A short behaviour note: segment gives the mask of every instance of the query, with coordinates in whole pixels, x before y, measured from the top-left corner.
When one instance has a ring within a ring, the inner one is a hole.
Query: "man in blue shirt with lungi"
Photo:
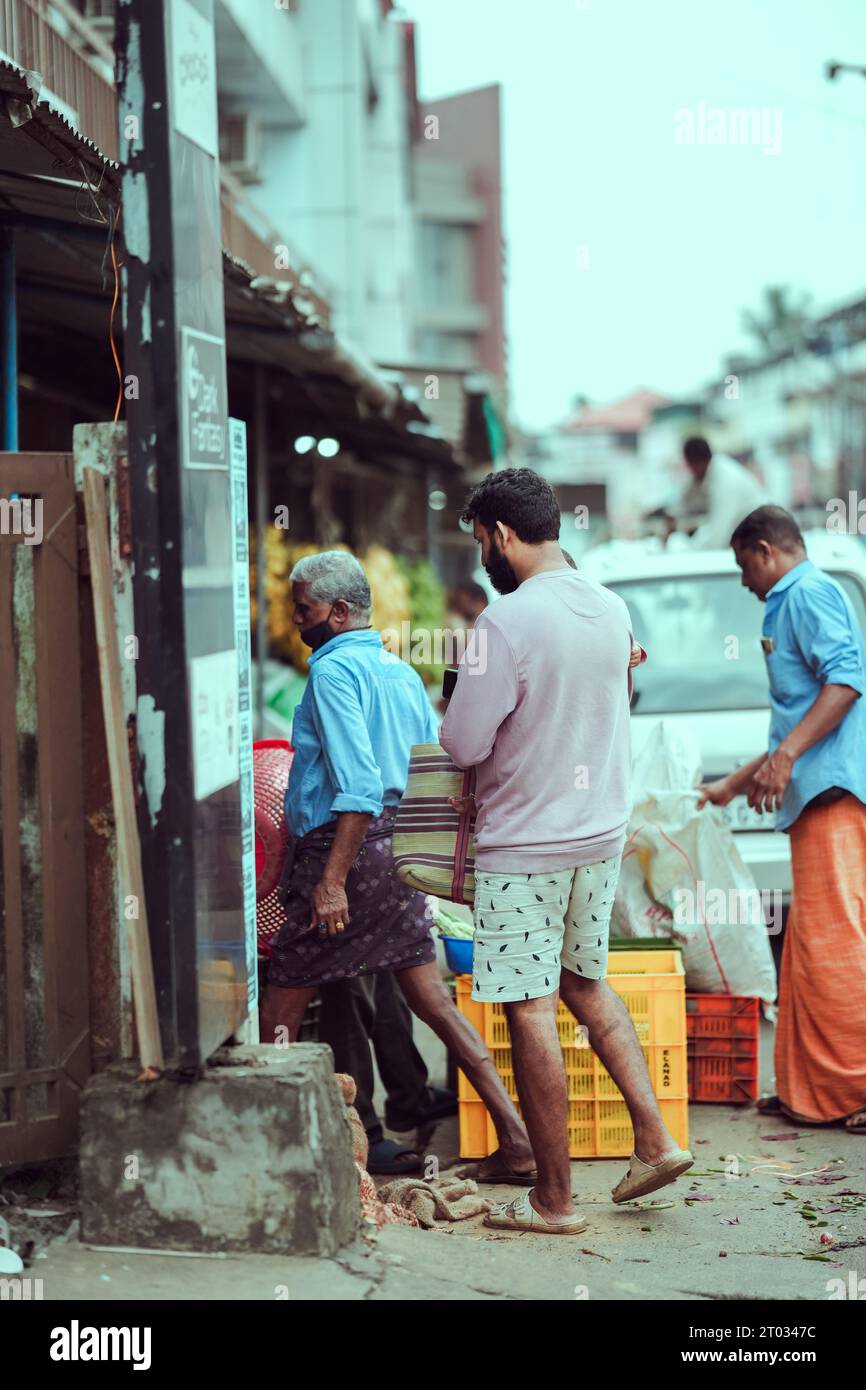
[[[742,791],[760,812],[777,812],[776,828],[790,834],[793,890],[782,960],[775,1052],[777,1094],[759,1102],[759,1110],[783,1113],[801,1124],[841,1121],[851,1133],[866,1133],[866,779],[866,645],[852,606],[842,586],[808,560],[803,538],[792,516],[779,506],[758,507],[735,528],[731,541],[744,585],[766,604],[762,641],[769,678],[771,717],[768,752],[723,780],[703,788],[704,798],[722,806]]]
[[[370,624],[371,595],[361,563],[346,551],[330,551],[303,558],[292,571],[293,619],[311,650],[309,682],[294,718],[292,740],[295,751],[285,800],[294,857],[283,879],[287,919],[273,944],[262,1011],[262,1041],[280,1043],[296,1040],[306,1006],[322,984],[392,971],[412,1011],[433,1029],[453,1053],[485,1102],[496,1127],[500,1146],[480,1178],[534,1180],[534,1161],[526,1132],[479,1034],[457,1010],[437,968],[426,896],[402,884],[394,869],[391,844],[396,810],[405,787],[412,744],[437,742],[436,722],[420,677],[412,667],[387,650]]]

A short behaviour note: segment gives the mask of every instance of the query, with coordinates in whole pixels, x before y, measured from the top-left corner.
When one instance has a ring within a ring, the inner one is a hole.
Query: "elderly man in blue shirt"
[[[777,1094],[759,1101],[760,1110],[783,1113],[802,1124],[842,1121],[851,1133],[866,1133],[866,839],[866,646],[854,610],[842,587],[809,561],[797,522],[781,507],[757,508],[736,527],[731,540],[744,585],[766,604],[762,641],[769,677],[771,719],[768,752],[723,780],[702,788],[703,798],[721,806],[742,791],[760,812],[776,812],[776,828],[790,834],[793,890],[782,960],[775,1052]]]
[[[293,842],[283,883],[286,920],[273,945],[261,1018],[263,1042],[295,1041],[308,1003],[322,984],[393,971],[411,1010],[445,1041],[487,1106],[498,1132],[499,1148],[479,1174],[483,1180],[535,1181],[534,1161],[526,1132],[479,1034],[458,1011],[438,972],[426,896],[400,883],[394,868],[391,844],[396,811],[406,783],[412,744],[437,742],[436,721],[417,671],[384,648],[380,634],[370,627],[371,595],[362,566],[349,552],[331,551],[303,558],[292,571],[293,619],[311,652],[309,681],[293,722],[294,755],[286,797],[286,811]]]

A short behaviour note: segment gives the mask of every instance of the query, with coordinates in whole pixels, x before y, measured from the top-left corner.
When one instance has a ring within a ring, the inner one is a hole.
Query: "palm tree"
[[[811,298],[805,291],[795,292],[787,285],[772,285],[764,288],[762,302],[758,311],[743,310],[741,322],[744,328],[760,346],[765,355],[802,348],[809,320]]]

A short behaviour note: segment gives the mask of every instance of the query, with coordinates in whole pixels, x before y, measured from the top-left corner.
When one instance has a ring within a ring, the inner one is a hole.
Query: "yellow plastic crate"
[[[685,979],[680,952],[674,950],[617,951],[610,955],[608,982],[625,1002],[639,1038],[664,1121],[682,1147],[688,1146],[688,1100]],[[557,1026],[565,1064],[568,1095],[569,1152],[572,1158],[623,1157],[631,1154],[634,1138],[628,1110],[616,1085],[591,1048],[570,1011],[560,1002],[557,1014]],[[486,1042],[508,1092],[519,1111],[506,1014],[502,1004],[485,1004],[471,1000],[471,977],[467,975],[456,979],[457,1006]],[[460,1154],[467,1158],[484,1158],[497,1147],[496,1131],[481,1099],[462,1071],[458,1072]]]

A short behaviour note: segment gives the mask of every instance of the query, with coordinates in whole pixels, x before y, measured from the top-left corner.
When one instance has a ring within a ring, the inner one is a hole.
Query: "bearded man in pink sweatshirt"
[[[508,1017],[518,1093],[537,1164],[537,1179],[523,1196],[488,1213],[486,1224],[500,1228],[573,1235],[587,1228],[572,1201],[568,1147],[566,1078],[555,1017],[560,996],[586,1031],[588,1041],[620,1089],[631,1116],[636,1140],[627,1174],[612,1192],[614,1202],[630,1201],[673,1181],[693,1164],[692,1154],[678,1146],[662,1120],[637,1035],[625,1006],[606,981],[609,923],[630,810],[629,670],[634,646],[627,607],[618,596],[571,568],[558,543],[561,512],[550,484],[528,468],[489,473],[470,495],[462,520],[473,525],[486,572],[501,596],[478,617],[440,733],[441,744],[460,768],[476,767],[474,1000],[503,1003]]]

